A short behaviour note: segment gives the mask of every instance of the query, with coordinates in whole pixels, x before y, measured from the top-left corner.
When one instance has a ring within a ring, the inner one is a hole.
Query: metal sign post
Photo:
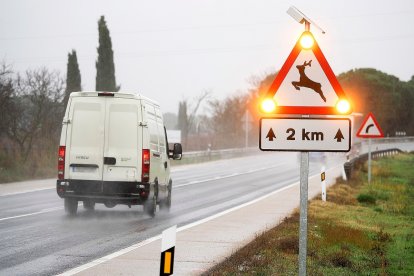
[[[253,122],[250,114],[249,113],[248,109],[246,107],[245,114],[242,118],[242,126],[245,132],[245,148],[248,148],[249,142],[249,131],[251,130],[251,126],[252,122]]]
[[[383,131],[382,130],[374,115],[370,111],[367,116],[365,118],[358,131],[357,132],[356,136],[360,138],[368,138],[368,182],[370,185],[372,176],[371,173],[371,142],[371,138],[380,138],[384,137]]]
[[[259,148],[263,151],[300,151],[300,208],[299,231],[299,276],[305,276],[307,268],[307,230],[309,159],[309,152],[348,152],[351,147],[351,122],[348,118],[332,117],[308,117],[312,115],[341,115],[350,114],[352,110],[346,96],[310,30],[310,23],[315,24],[295,7],[290,7],[287,13],[300,23],[305,23],[305,31],[298,40],[282,67],[270,86],[261,104],[262,111],[268,115],[260,119]],[[272,114],[284,114],[281,116],[268,117]],[[285,117],[289,114],[296,115],[292,117]]]
[[[300,218],[299,241],[299,275],[302,276],[306,275],[307,245],[307,221],[308,199],[308,185],[309,163],[309,152],[301,152],[300,169]]]
[[[368,184],[372,183],[371,182],[371,138],[369,138],[368,141]]]

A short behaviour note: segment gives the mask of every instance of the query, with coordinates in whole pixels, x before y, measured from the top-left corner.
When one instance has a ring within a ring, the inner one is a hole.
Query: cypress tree
[[[178,120],[177,127],[180,131],[181,129],[181,136],[183,141],[183,145],[186,145],[186,143],[188,135],[188,123],[187,106],[187,102],[185,101],[180,101],[179,103]]]
[[[71,92],[81,91],[81,77],[78,63],[77,58],[76,51],[72,49],[72,53],[68,53],[67,74],[66,83],[66,87],[64,101],[65,106],[66,106],[69,96]]]
[[[109,29],[108,30],[104,16],[102,16],[98,22],[99,40],[99,45],[97,49],[98,53],[98,58],[96,62],[97,75],[96,76],[96,91],[109,91],[114,92],[119,90],[119,87],[116,86],[115,73],[115,68],[113,59],[113,55],[112,44]]]

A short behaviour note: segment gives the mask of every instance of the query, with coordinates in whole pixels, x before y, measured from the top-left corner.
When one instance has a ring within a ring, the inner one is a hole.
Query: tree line
[[[76,50],[72,50],[68,55],[66,80],[59,72],[45,67],[34,69],[29,69],[22,73],[13,71],[12,66],[4,61],[0,63],[0,183],[34,176],[43,177],[55,175],[56,151],[59,141],[62,120],[70,93],[82,90],[80,73]],[[97,51],[98,55],[96,63],[96,91],[118,91],[121,87],[116,84],[111,37],[104,16],[98,20],[99,44]]]
[[[246,109],[253,118],[248,131],[248,140],[251,147],[258,146],[259,120],[261,115],[258,111],[259,102],[264,96],[276,76],[275,72],[254,80],[250,89],[241,95],[227,97],[224,101],[208,100],[209,115],[191,119],[191,124],[186,118],[184,110],[184,102],[180,103],[177,129],[181,129],[183,134],[183,143],[193,149],[201,150],[206,149],[210,143],[212,149],[241,147],[245,146],[245,115]],[[409,136],[414,136],[414,76],[408,81],[401,81],[396,77],[372,68],[359,68],[338,75],[338,79],[341,85],[353,106],[353,111],[360,114],[355,117],[354,128],[358,128],[366,114],[373,111],[383,131],[385,136],[392,137],[402,132]],[[194,127],[196,122],[202,123],[204,131],[201,133]]]
[[[59,72],[43,67],[35,69],[29,69],[22,73],[13,72],[12,66],[3,61],[0,65],[0,183],[15,180],[20,178],[55,176],[56,153],[61,127],[61,123],[70,92],[82,91],[81,78],[76,50],[71,50],[68,55],[66,79]],[[244,92],[219,100],[212,98],[211,91],[205,91],[192,101],[184,100],[179,103],[177,121],[175,128],[181,130],[184,151],[244,147],[246,143],[246,110],[250,115],[247,131],[248,146],[253,147],[258,146],[259,121],[260,115],[257,108],[277,73],[271,73],[251,80],[251,87]],[[374,69],[365,68],[351,70],[339,75],[338,79],[353,105],[354,111],[364,114],[373,112],[387,136],[394,136],[396,132],[404,132],[408,135],[414,136],[414,76],[407,82],[400,80],[396,77]],[[98,20],[99,44],[97,50],[98,56],[96,62],[96,91],[119,91],[120,87],[116,82],[111,37],[104,16]],[[202,103],[208,108],[207,114],[197,115]],[[358,120],[354,125],[359,125]]]

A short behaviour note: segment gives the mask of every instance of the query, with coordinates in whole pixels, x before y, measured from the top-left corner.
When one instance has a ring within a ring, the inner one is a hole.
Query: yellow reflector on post
[[[164,273],[168,274],[171,273],[171,265],[172,253],[170,252],[165,252],[165,256],[164,269]]]

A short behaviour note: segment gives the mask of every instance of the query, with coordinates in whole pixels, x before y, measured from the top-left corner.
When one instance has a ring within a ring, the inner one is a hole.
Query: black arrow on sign
[[[368,134],[370,128],[375,126],[373,125],[375,124],[369,124],[366,128],[365,132]]]
[[[344,137],[340,129],[339,128],[334,138],[335,140],[336,138],[337,142],[341,142]]]
[[[276,136],[274,133],[272,128],[271,127],[266,137],[267,139],[268,137],[269,141],[274,141],[272,140],[277,137]]]

